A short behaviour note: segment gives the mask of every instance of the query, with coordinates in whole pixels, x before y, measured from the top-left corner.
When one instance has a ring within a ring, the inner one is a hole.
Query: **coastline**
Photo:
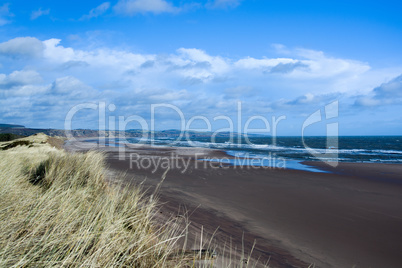
[[[125,179],[129,182],[142,183],[151,189],[160,181],[163,170],[154,170],[152,163],[146,170],[135,165],[129,166],[129,154],[135,153],[139,156],[137,160],[144,159],[154,159],[174,156],[188,160],[193,166],[184,172],[178,169],[171,169],[160,189],[161,211],[172,213],[181,206],[185,206],[192,214],[190,220],[199,226],[203,225],[211,234],[219,226],[217,235],[220,240],[225,236],[231,236],[234,243],[241,246],[241,236],[244,230],[244,242],[246,248],[257,239],[257,243],[253,258],[270,259],[270,265],[274,267],[306,267],[311,263],[315,263],[317,267],[380,267],[398,267],[402,262],[398,249],[402,248],[402,234],[399,227],[402,223],[402,184],[389,182],[399,182],[400,165],[347,163],[341,163],[338,170],[331,170],[320,163],[305,162],[333,173],[316,173],[305,171],[257,167],[240,169],[233,166],[199,168],[200,164],[193,158],[194,152],[213,157],[223,157],[226,153],[216,150],[192,148],[156,148],[141,146],[127,149],[125,162],[117,159],[118,149],[110,147],[99,149],[107,154],[107,161],[111,169],[128,173]],[[385,180],[381,180],[379,175],[384,174]],[[373,167],[381,173],[373,173]],[[365,177],[364,173],[376,178]]]

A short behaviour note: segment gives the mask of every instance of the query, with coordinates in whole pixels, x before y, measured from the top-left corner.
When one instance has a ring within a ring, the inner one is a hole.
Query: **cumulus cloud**
[[[42,42],[45,48],[43,52],[44,58],[50,63],[57,65],[58,70],[68,70],[76,68],[87,68],[88,72],[95,69],[97,74],[109,77],[115,81],[119,80],[128,85],[134,83],[138,86],[153,84],[158,87],[162,87],[167,83],[176,83],[176,86],[188,86],[200,84],[229,83],[236,81],[242,83],[243,77],[245,81],[252,79],[254,83],[259,83],[268,87],[293,87],[301,91],[309,90],[312,94],[338,91],[353,94],[354,88],[348,87],[349,83],[370,69],[367,63],[345,59],[327,57],[324,53],[309,50],[297,51],[297,56],[285,58],[255,58],[249,57],[236,60],[208,54],[206,51],[194,48],[180,48],[173,54],[163,56],[150,54],[143,54],[126,51],[103,48],[90,51],[79,50],[60,45],[61,39],[50,39]],[[313,81],[310,85],[308,81]]]
[[[57,39],[54,38],[43,41],[44,48],[45,46],[44,52],[44,56],[45,58],[53,61],[64,62],[75,60],[76,56],[74,55],[78,54],[71,48],[65,48],[59,44],[61,41],[61,39]]]
[[[308,91],[314,94],[325,92],[342,92],[352,95],[377,79],[378,76],[369,77],[365,79],[361,79],[370,71],[370,67],[367,63],[348,59],[330,57],[320,51],[296,49],[297,50],[289,50],[288,57],[284,58],[257,58],[249,57],[237,60],[233,63],[233,67],[236,68],[238,73],[246,74],[254,79],[264,80],[267,87],[275,88],[298,89],[299,93]],[[263,74],[266,78],[261,78]]]
[[[36,72],[30,71],[16,71],[7,76],[0,74],[0,119],[19,120],[25,121],[31,118],[36,124],[45,121],[45,124],[41,127],[49,127],[49,122],[61,122],[65,116],[67,111],[75,105],[88,101],[94,100],[94,96],[99,97],[99,94],[95,94],[94,89],[78,79],[72,76],[59,77],[49,84],[44,82],[42,78]],[[8,89],[4,89],[5,85]]]
[[[30,37],[18,37],[5,42],[0,43],[0,55],[15,57],[40,57],[42,54],[44,49],[44,45],[41,41],[36,38]]]
[[[106,12],[110,7],[110,2],[104,2],[95,8],[91,9],[89,13],[90,14],[83,15],[80,19],[80,20],[84,20],[98,17]]]
[[[77,67],[79,64],[81,67],[90,65],[96,68],[104,68],[104,70],[109,72],[116,71],[115,68],[119,69],[119,73],[125,72],[131,69],[137,68],[142,64],[148,60],[152,60],[155,56],[151,55],[145,55],[116,50],[111,50],[106,48],[89,51],[79,50],[60,45],[61,39],[50,39],[43,41],[45,47],[43,55],[46,60],[54,64],[59,64],[65,67]]]
[[[22,70],[23,71],[15,71],[8,75],[2,74],[0,74],[0,89],[11,89],[17,86],[35,84],[42,82],[42,78],[38,72],[30,70],[26,71]]]
[[[297,56],[285,58],[253,58],[249,57],[237,60],[211,55],[205,51],[194,48],[179,48],[176,53],[168,55],[139,54],[127,51],[112,50],[104,48],[90,51],[78,50],[60,45],[61,39],[50,39],[42,42],[45,46],[44,58],[50,62],[59,66],[58,70],[72,70],[76,68],[86,68],[86,74],[75,73],[82,79],[87,79],[92,76],[91,73],[104,77],[109,77],[111,81],[104,81],[102,85],[110,85],[112,81],[118,81],[121,86],[126,87],[133,86],[139,88],[150,86],[157,87],[194,87],[198,85],[207,84],[212,88],[214,83],[221,83],[225,88],[235,87],[241,84],[254,87],[258,84],[257,88],[272,92],[274,90],[272,97],[276,98],[281,94],[275,88],[286,88],[285,92],[293,91],[297,93],[308,91],[315,95],[325,92],[347,92],[351,94],[359,88],[348,87],[352,79],[357,84],[365,81],[356,79],[371,68],[366,63],[345,59],[328,57],[323,53],[319,51],[306,50],[293,52]]]
[[[76,78],[71,76],[68,76],[64,77],[58,78],[52,83],[50,93],[60,95],[79,96],[88,96],[92,94],[93,90],[92,88]]]
[[[50,13],[50,9],[41,10],[43,9],[41,8],[37,9],[39,10],[32,11],[31,16],[31,20],[34,20],[44,15],[48,15]]]
[[[355,101],[355,106],[374,106],[394,104],[401,103],[402,101],[402,75],[397,77],[386,83],[381,84],[380,86],[375,88],[368,94],[364,96],[359,96]]]
[[[140,13],[152,13],[156,14],[165,13],[171,13],[179,11],[179,9],[173,6],[171,3],[164,0],[120,0],[114,7],[115,12],[125,15],[134,15]]]
[[[43,94],[47,90],[46,86],[42,86],[43,79],[39,73],[35,71],[31,70],[23,70],[19,71],[14,71],[8,75],[4,74],[0,74],[0,99],[4,98],[5,100],[9,100],[9,98],[13,98],[18,97],[26,98],[36,94]],[[5,105],[7,106],[12,103],[10,102]],[[17,101],[16,104],[21,102]]]
[[[9,9],[9,5],[10,4],[6,3],[1,6],[0,7],[0,26],[2,26],[11,22],[10,18],[14,16],[10,11]]]
[[[15,62],[14,57],[21,57],[18,62],[25,65],[21,67],[5,64],[0,75],[0,120],[5,113],[11,116],[14,112],[1,106],[4,99],[17,105],[24,102],[25,98],[29,95],[33,114],[38,118],[51,115],[62,119],[66,112],[75,104],[105,100],[109,103],[113,103],[127,115],[137,114],[146,117],[151,103],[169,103],[178,106],[188,116],[196,115],[215,116],[223,113],[234,114],[238,101],[242,101],[245,115],[263,114],[269,112],[289,112],[297,115],[308,114],[314,109],[341,96],[353,103],[362,90],[372,89],[383,81],[389,81],[360,98],[356,103],[362,105],[376,105],[386,100],[401,98],[400,89],[401,78],[387,79],[392,72],[372,72],[367,63],[340,58],[329,57],[324,52],[309,50],[288,50],[286,57],[255,57],[233,58],[210,54],[206,51],[196,48],[180,48],[170,54],[157,55],[104,47],[93,49],[78,49],[63,45],[60,39],[39,40],[31,37],[20,37],[0,44],[0,57],[10,57],[9,62]],[[36,108],[42,108],[48,111],[47,115],[40,114]],[[22,113],[27,111],[20,107]]]
[[[380,99],[402,98],[402,75],[399,76],[386,83],[384,83],[380,86],[374,89],[375,96]]]
[[[177,74],[186,78],[187,80],[192,79],[192,80],[197,79],[205,82],[210,81],[215,77],[225,73],[230,70],[230,64],[224,58],[217,56],[212,56],[208,55],[205,51],[198,49],[189,49],[181,48],[177,50],[178,55],[172,55],[169,60],[171,65],[170,69],[181,70]]]

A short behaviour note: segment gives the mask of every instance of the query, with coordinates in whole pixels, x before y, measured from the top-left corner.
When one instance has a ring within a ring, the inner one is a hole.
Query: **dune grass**
[[[232,258],[232,248],[227,252],[221,252],[221,263],[217,266],[215,247],[211,247],[211,240],[204,239],[202,231],[199,240],[199,249],[193,250],[186,248],[189,222],[183,217],[174,217],[157,222],[154,216],[159,214],[157,200],[154,195],[146,197],[140,187],[124,187],[115,179],[109,181],[103,153],[91,151],[86,153],[69,153],[59,148],[63,142],[59,139],[41,134],[37,134],[32,136],[0,143],[0,267],[177,267],[250,267],[250,254],[246,259],[243,248],[239,259]]]
[[[176,241],[183,235],[178,228],[172,228],[172,224],[161,227],[154,225],[152,219],[155,209],[156,201],[145,198],[139,189],[128,189],[106,183],[104,157],[100,152],[70,154],[45,144],[46,136],[36,135],[35,140],[24,140],[30,142],[29,147],[21,143],[0,152],[0,267],[49,267],[53,266],[128,267],[162,267],[181,266],[180,259],[171,260]]]

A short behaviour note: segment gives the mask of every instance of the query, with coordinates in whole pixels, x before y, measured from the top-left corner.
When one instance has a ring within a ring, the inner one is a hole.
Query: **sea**
[[[329,137],[280,137],[260,136],[257,135],[249,137],[214,137],[208,136],[180,137],[153,137],[152,139],[146,138],[128,138],[124,140],[119,140],[109,141],[109,145],[136,144],[146,144],[154,146],[189,147],[194,147],[216,149],[224,151],[233,158],[225,160],[228,164],[237,165],[249,164],[248,160],[253,161],[253,165],[280,167],[316,171],[318,171],[301,163],[305,161],[344,162],[385,163],[402,164],[402,136],[351,136]],[[221,161],[216,159],[204,159],[207,161]]]

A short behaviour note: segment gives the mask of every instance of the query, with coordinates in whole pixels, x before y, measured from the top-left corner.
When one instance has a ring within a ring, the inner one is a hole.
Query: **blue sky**
[[[175,105],[187,122],[193,117],[204,117],[210,121],[212,130],[227,128],[231,124],[221,117],[231,118],[237,130],[238,118],[238,102],[242,107],[241,112],[242,128],[251,116],[265,117],[272,127],[272,117],[287,116],[278,124],[277,135],[301,135],[302,126],[309,116],[320,109],[324,116],[325,106],[336,101],[340,102],[338,117],[313,124],[306,129],[308,135],[324,135],[327,123],[338,123],[340,135],[402,135],[402,19],[400,15],[402,4],[397,1],[292,1],[234,0],[179,1],[159,0],[71,1],[16,1],[0,1],[0,122],[22,124],[28,127],[63,128],[66,116],[72,108],[84,103],[100,103],[113,104],[117,109],[107,110],[107,116],[142,117],[150,126],[151,104]],[[156,109],[156,129],[180,128],[180,115],[170,107]],[[87,108],[78,112],[73,119],[72,128],[98,128],[98,112]],[[205,128],[205,121],[194,118],[191,128]],[[253,128],[262,127],[262,120],[256,119],[249,124]],[[139,128],[139,124],[132,121],[127,128]]]

